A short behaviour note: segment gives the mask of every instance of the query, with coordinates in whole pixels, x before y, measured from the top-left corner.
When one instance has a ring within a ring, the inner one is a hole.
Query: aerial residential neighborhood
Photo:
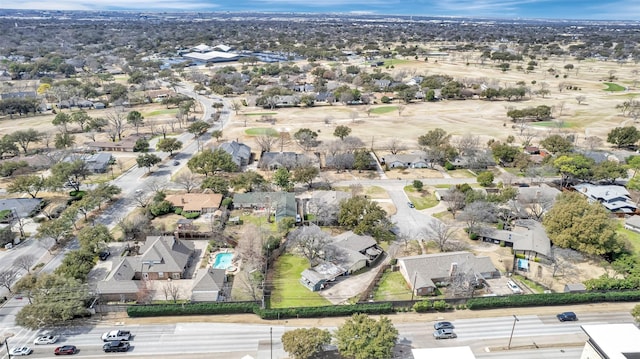
[[[352,12],[211,10],[203,11],[83,8],[74,10],[0,7],[0,343],[0,359],[23,355],[41,359],[53,355],[264,359],[295,358],[417,359],[422,358],[630,358],[640,355],[640,271],[640,161],[637,119],[640,109],[638,19],[565,20],[556,18],[458,17],[382,13]]]

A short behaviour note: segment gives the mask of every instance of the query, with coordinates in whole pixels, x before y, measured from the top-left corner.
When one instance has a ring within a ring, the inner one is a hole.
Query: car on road
[[[415,206],[412,202],[408,202],[408,206],[411,208],[415,208]]]
[[[180,164],[180,162],[176,160],[177,161],[173,161],[173,165],[176,166]]]
[[[54,353],[56,355],[72,355],[77,353],[78,351],[76,346],[72,345],[66,345],[59,347],[55,348]]]
[[[99,259],[103,261],[107,260],[111,253],[107,250],[103,251],[102,250],[99,254]]]
[[[59,336],[55,335],[47,335],[43,336],[40,336],[35,339],[33,343],[35,345],[53,344],[57,342],[59,338]]]
[[[130,347],[130,343],[125,341],[110,341],[112,342],[108,342],[103,345],[103,351],[106,352],[126,352],[128,351]]]
[[[435,330],[444,329],[453,329],[455,328],[453,324],[450,322],[446,321],[442,321],[434,324],[434,328]]]
[[[22,346],[20,347],[16,347],[10,350],[10,355],[13,356],[23,356],[32,354],[33,351],[34,350],[26,346]]]
[[[557,318],[560,322],[569,321],[576,321],[578,320],[577,315],[573,312],[565,312],[557,314]]]
[[[437,329],[433,334],[436,340],[437,339],[446,339],[457,338],[457,334],[454,333],[452,329]]]

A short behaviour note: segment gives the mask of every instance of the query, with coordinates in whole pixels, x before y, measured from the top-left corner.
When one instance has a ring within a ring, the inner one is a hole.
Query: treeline
[[[551,119],[551,107],[545,105],[541,105],[536,107],[529,107],[522,109],[513,109],[508,111],[507,114],[508,117],[512,118],[513,121],[517,121],[523,119],[539,121]]]

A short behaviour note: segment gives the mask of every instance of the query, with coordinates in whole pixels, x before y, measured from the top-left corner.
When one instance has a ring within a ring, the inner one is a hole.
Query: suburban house
[[[134,301],[138,299],[138,294],[146,283],[139,280],[140,271],[140,264],[137,258],[133,257],[120,257],[114,262],[114,266],[105,279],[97,283],[97,293],[102,301],[116,301],[121,302]]]
[[[426,168],[430,166],[427,160],[424,152],[419,151],[414,153],[406,154],[388,154],[380,158],[381,165],[385,165],[389,168]]]
[[[627,218],[626,218],[624,226],[625,228],[636,232],[640,232],[640,216],[631,216]]]
[[[314,217],[314,223],[326,225],[335,223],[337,220],[337,215],[342,201],[351,198],[352,194],[342,191],[331,191],[317,190],[312,192],[306,198],[299,198],[302,204],[303,212],[306,214],[312,214]]]
[[[258,164],[258,168],[265,170],[275,170],[281,167],[285,168],[290,169],[294,167],[299,163],[304,160],[306,161],[310,158],[304,154],[300,154],[293,152],[263,152]]]
[[[307,269],[302,272],[300,282],[312,291],[318,291],[324,288],[326,282],[333,281],[337,276],[351,274],[374,263],[384,252],[378,245],[373,237],[354,234],[352,231],[347,231],[333,238],[331,243],[326,246],[324,256],[324,261],[315,267]]]
[[[250,162],[252,154],[251,149],[248,145],[234,141],[231,141],[220,144],[219,148],[230,154],[234,163],[239,167],[248,165]]]
[[[626,358],[628,359],[640,357],[640,330],[634,323],[621,323],[619,324],[589,324],[581,325],[582,330],[587,334],[588,338],[584,347],[580,358],[589,359],[601,359]]]
[[[90,155],[83,156],[82,159],[85,163],[88,170],[94,173],[105,173],[110,168],[108,167],[116,161],[111,154],[103,152],[99,152],[94,154]]]
[[[298,205],[294,193],[286,192],[248,192],[234,194],[233,201],[234,208],[240,208],[251,209],[261,211],[266,211],[269,207],[269,215],[274,212],[276,222],[279,222],[284,217],[295,218],[298,213]]]
[[[185,193],[181,194],[167,195],[165,200],[171,202],[174,207],[181,208],[183,212],[190,213],[212,213],[219,209],[223,198],[222,194],[210,193]]]
[[[638,207],[633,202],[628,191],[624,186],[612,185],[595,185],[587,183],[581,183],[572,187],[587,198],[591,202],[600,202],[605,208],[614,213],[635,213]]]
[[[14,220],[16,215],[20,218],[26,218],[37,214],[44,205],[42,198],[5,198],[0,200],[0,213],[7,213],[2,217],[9,221]]]
[[[177,239],[173,236],[149,236],[139,251],[141,254],[139,257],[141,278],[145,280],[184,279],[187,268],[191,265],[194,253],[194,245],[190,242],[182,241]]]
[[[196,274],[193,287],[192,286],[191,302],[209,302],[222,301],[225,299],[224,286],[227,280],[226,275],[226,269],[207,268],[209,269],[199,270]]]
[[[476,257],[472,253],[462,251],[460,252],[453,252],[421,255],[397,258],[397,262],[400,271],[405,280],[414,293],[419,296],[434,295],[438,286],[446,285],[451,282],[452,278],[460,273],[472,274],[476,281],[482,282],[486,279],[495,278],[500,276],[500,274],[491,261],[490,257]]]
[[[512,230],[500,230],[492,228],[482,228],[477,235],[486,242],[491,242],[513,248],[514,254],[521,254],[525,258],[520,258],[515,264],[518,269],[523,270],[528,270],[529,266],[529,261],[538,261],[541,256],[544,260],[552,258],[551,249],[551,242],[547,235],[545,230],[541,223],[530,219],[520,219],[513,222]]]
[[[88,142],[84,144],[91,150],[98,151],[124,152],[133,152],[136,141],[143,136],[136,136],[135,134],[124,138],[122,140],[117,142],[105,141]]]

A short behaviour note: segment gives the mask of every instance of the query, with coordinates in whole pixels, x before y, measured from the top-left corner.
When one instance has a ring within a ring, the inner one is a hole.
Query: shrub
[[[390,265],[394,266],[395,265],[397,264],[397,258],[392,258],[390,261]]]
[[[142,305],[131,306],[127,307],[127,313],[129,317],[145,317],[164,316],[187,315],[202,315],[225,314],[231,314],[250,313],[254,311],[257,306],[254,302],[240,302],[236,303],[230,302],[224,302],[222,303],[205,303],[183,304]]]
[[[338,306],[309,307],[291,308],[267,309],[255,308],[254,312],[263,319],[301,318],[327,317],[344,316],[349,316],[355,313],[376,314],[387,314],[392,313],[394,309],[391,303],[382,303],[380,304],[358,304]]]
[[[518,259],[525,259],[525,255],[521,253],[518,253],[514,256]]]
[[[182,213],[182,208],[178,207],[177,206],[174,210],[174,213],[178,215],[181,215]]]
[[[231,205],[233,200],[232,198],[227,197],[222,200],[221,205],[222,208],[230,208]]]
[[[470,233],[469,234],[469,238],[472,240],[478,240],[479,237],[477,233],[472,232]]]
[[[450,308],[449,304],[447,303],[443,300],[441,300],[433,302],[433,308],[437,311],[445,311]]]
[[[413,306],[413,310],[419,313],[422,313],[427,312],[433,310],[433,305],[432,301],[428,300],[422,300],[424,301],[416,302]]]
[[[454,170],[455,168],[455,166],[451,163],[447,161],[444,166],[446,170]]]
[[[529,295],[498,297],[491,297],[473,298],[467,301],[467,309],[485,309],[515,307],[544,306],[574,304],[604,302],[627,302],[640,300],[640,291],[626,291],[624,292],[598,292],[576,293],[549,293]]]
[[[200,213],[196,212],[190,212],[188,213],[184,213],[182,214],[185,218],[190,219],[195,219],[199,217],[200,215]]]

